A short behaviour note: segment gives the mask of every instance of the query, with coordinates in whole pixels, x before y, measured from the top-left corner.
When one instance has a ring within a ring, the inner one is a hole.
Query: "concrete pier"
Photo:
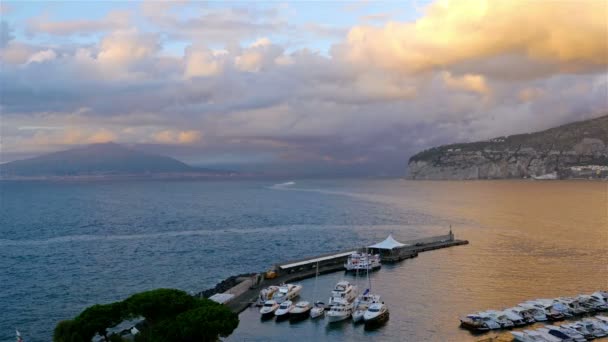
[[[297,281],[315,276],[318,262],[319,274],[325,274],[340,271],[344,271],[344,265],[349,255],[358,250],[365,250],[365,248],[356,248],[351,250],[328,254],[277,264],[273,266],[272,270],[276,273],[276,277],[272,279],[264,279],[262,274],[255,278],[245,280],[224,293],[232,294],[232,298],[224,303],[227,306],[236,313],[240,313],[257,300],[260,290],[268,286]],[[456,240],[450,231],[450,234],[405,242],[403,247],[385,259],[383,256],[383,262],[388,261],[399,261],[405,259],[416,257],[419,253],[427,251],[461,245],[465,245],[469,243],[467,240]]]

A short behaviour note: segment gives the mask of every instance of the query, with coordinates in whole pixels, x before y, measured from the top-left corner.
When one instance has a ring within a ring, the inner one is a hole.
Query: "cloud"
[[[203,76],[211,76],[216,75],[222,72],[224,65],[223,59],[214,54],[209,48],[197,48],[199,49],[189,48],[186,53],[185,58],[186,67],[183,75],[187,78]]]
[[[117,135],[112,132],[108,130],[103,129],[101,130],[96,132],[87,139],[87,143],[103,143],[112,141],[117,140]]]
[[[178,131],[172,130],[164,130],[154,134],[153,137],[155,142],[166,144],[192,144],[201,141],[202,135],[201,131],[193,130]]]
[[[464,90],[473,92],[481,94],[488,94],[490,90],[487,85],[485,78],[481,75],[467,74],[460,77],[456,77],[452,76],[450,72],[442,72],[443,80],[447,87],[453,89]]]
[[[39,63],[55,59],[57,55],[54,50],[46,49],[48,50],[39,51],[31,55],[28,60],[27,63]]]
[[[46,15],[29,19],[26,26],[26,31],[31,34],[43,34],[63,36],[76,35],[85,35],[128,28],[130,23],[129,20],[129,13],[125,11],[110,11],[103,19],[95,20],[86,20],[82,19],[76,20],[71,20],[53,21]]]
[[[508,55],[517,55],[532,63],[541,61],[550,65],[554,73],[590,72],[605,69],[608,61],[606,13],[608,4],[602,1],[588,0],[572,2],[512,1],[466,0],[446,0],[433,3],[427,8],[424,16],[414,22],[389,22],[384,27],[358,26],[351,29],[343,53],[349,61],[363,65],[371,65],[401,72],[411,73],[450,68],[469,61],[476,61]],[[468,72],[474,72],[474,64]]]
[[[519,92],[518,97],[522,102],[530,102],[535,100],[545,95],[545,93],[542,89],[533,87],[526,87]]]
[[[134,30],[128,30],[124,31],[116,31],[106,36],[101,40],[99,53],[96,58],[102,63],[116,65],[125,65],[148,57],[160,49],[160,45],[157,36],[152,34],[142,34]]]

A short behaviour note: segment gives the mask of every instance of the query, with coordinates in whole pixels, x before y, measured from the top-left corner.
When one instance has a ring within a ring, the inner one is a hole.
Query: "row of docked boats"
[[[563,297],[552,299],[540,299],[523,302],[514,307],[508,308],[501,311],[495,310],[489,310],[468,315],[460,319],[461,327],[474,331],[481,332],[490,330],[517,327],[537,322],[554,321],[559,321],[564,319],[587,314],[592,314],[604,311],[608,311],[608,291],[598,291],[588,295],[581,295],[574,297]]]
[[[350,318],[355,323],[363,322],[367,328],[371,328],[384,324],[389,318],[389,311],[387,306],[381,299],[379,295],[370,293],[370,289],[366,289],[360,296],[357,291],[357,287],[345,280],[342,280],[337,283],[332,291],[327,305],[321,302],[315,302],[314,306],[307,301],[299,301],[295,303],[290,299],[285,300],[280,303],[273,299],[266,301],[260,309],[261,319],[270,319],[274,317],[279,321],[288,319],[292,322],[302,320],[310,317],[314,319],[319,318],[325,315],[327,322],[332,323],[343,321]],[[283,285],[284,286],[295,286],[290,284]]]
[[[515,341],[524,342],[583,342],[608,336],[608,317],[599,315],[594,318],[587,318],[580,321],[564,324],[559,326],[553,325],[546,325],[541,328],[533,330],[515,331],[511,332]]]

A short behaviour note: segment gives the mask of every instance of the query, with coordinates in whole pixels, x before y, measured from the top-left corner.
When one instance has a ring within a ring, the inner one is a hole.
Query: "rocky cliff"
[[[526,178],[608,178],[608,114],[594,119],[569,124],[534,133],[500,137],[486,141],[440,146],[423,151],[411,157],[408,166],[410,179],[489,179]]]

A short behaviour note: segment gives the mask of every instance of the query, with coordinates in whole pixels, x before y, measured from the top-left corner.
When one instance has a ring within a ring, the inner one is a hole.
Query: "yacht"
[[[587,309],[580,305],[580,302],[575,298],[568,297],[564,298],[558,298],[557,300],[563,304],[568,307],[569,311],[574,315],[580,315],[585,314],[589,311]]]
[[[604,330],[602,326],[601,326],[594,320],[588,319],[584,320],[580,322],[576,322],[580,325],[581,325],[588,331],[596,338],[599,338],[604,337],[608,335],[608,331]]]
[[[603,303],[604,305],[608,305],[608,293],[600,291],[593,292],[590,296],[597,300],[599,303]]]
[[[565,341],[581,342],[585,342],[588,340],[584,336],[575,330],[566,328],[549,325],[546,325],[544,328],[548,330],[548,333],[557,337],[561,337]],[[558,331],[559,333],[554,332]],[[560,333],[564,335],[560,335]]]
[[[526,342],[560,342],[563,340],[558,338],[540,331],[530,330],[523,330],[525,331],[510,332],[513,336],[515,341]]]
[[[363,322],[364,314],[368,308],[371,304],[380,302],[380,296],[369,293],[369,289],[366,289],[364,293],[358,296],[354,303],[354,309],[352,315],[352,319],[353,323]]]
[[[379,254],[375,254],[361,253],[355,252],[348,257],[347,261],[344,266],[347,272],[370,271],[377,270],[381,268],[381,259]]]
[[[535,307],[544,312],[545,315],[548,320],[552,321],[556,321],[563,320],[565,317],[562,313],[556,310],[551,303],[550,303],[545,300],[534,300],[536,301],[531,301],[525,302]]]
[[[283,284],[278,287],[278,291],[274,292],[273,298],[276,302],[280,304],[287,300],[291,300],[297,297],[302,289],[302,285]]]
[[[290,311],[294,308],[293,302],[290,300],[285,300],[280,304],[279,308],[276,309],[275,314],[277,320],[283,320],[289,318]]]
[[[363,317],[366,329],[372,328],[384,324],[389,318],[389,311],[387,305],[383,302],[377,302],[369,305],[368,309],[365,312]]]
[[[535,321],[540,322],[547,321],[547,316],[544,309],[541,309],[527,302],[525,303],[519,304],[519,306],[525,309],[531,314]]]
[[[470,314],[460,319],[461,323],[461,327],[468,329],[473,331],[482,332],[495,329],[501,329],[500,324],[495,321],[488,316],[477,313],[475,314]]]
[[[597,298],[587,295],[580,295],[576,298],[578,299],[581,306],[586,309],[590,312],[594,312],[606,310],[608,306]]]
[[[325,310],[325,304],[322,302],[319,301],[315,302],[310,312],[310,315],[312,319],[317,318],[323,315]]]
[[[502,312],[502,313],[506,318],[512,322],[514,326],[522,326],[527,324],[526,320],[519,314],[517,312],[510,310],[512,309],[507,309]]]
[[[488,311],[478,313],[481,315],[487,315],[500,325],[501,328],[511,328],[515,325],[514,324],[503,312],[494,310],[486,310]]]
[[[536,321],[533,314],[531,310],[518,306],[507,309],[506,311],[511,312],[521,317],[522,317],[526,324],[529,324],[537,322]]]
[[[594,339],[595,337],[593,334],[593,332],[588,330],[584,325],[580,324],[577,322],[573,323],[564,324],[560,326],[561,328],[570,329],[576,331],[584,337],[589,340],[590,339]]]
[[[352,285],[348,281],[342,280],[337,283],[332,291],[331,296],[329,300],[329,305],[330,307],[336,304],[350,304],[354,301],[357,296],[357,287]]]
[[[279,304],[276,301],[272,300],[267,300],[264,304],[260,310],[261,318],[264,319],[272,318],[274,315],[275,311],[279,308]]]
[[[263,289],[260,292],[258,299],[256,303],[257,306],[262,306],[264,305],[266,301],[273,299],[274,294],[278,291],[279,287],[274,285]]]
[[[351,316],[352,312],[352,303],[336,303],[330,307],[326,313],[326,317],[329,323],[341,321],[347,319]]]
[[[300,321],[309,317],[312,308],[311,304],[307,301],[300,301],[295,304],[295,305],[289,314],[289,318],[290,322]]]

